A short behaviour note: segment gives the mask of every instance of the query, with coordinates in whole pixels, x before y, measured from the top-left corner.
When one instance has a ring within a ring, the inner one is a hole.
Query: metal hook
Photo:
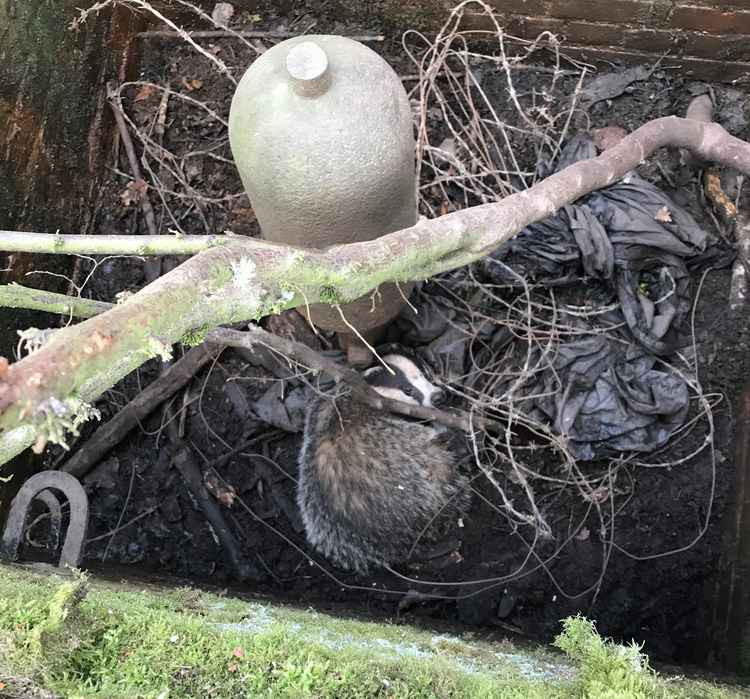
[[[88,501],[86,493],[79,481],[68,473],[50,470],[38,473],[27,480],[13,500],[0,547],[0,559],[11,561],[17,560],[20,545],[24,531],[28,512],[32,501],[37,498],[46,504],[51,513],[53,532],[56,518],[58,537],[61,518],[60,504],[55,495],[48,490],[52,489],[62,492],[67,498],[70,505],[70,518],[58,566],[79,567],[88,526]]]

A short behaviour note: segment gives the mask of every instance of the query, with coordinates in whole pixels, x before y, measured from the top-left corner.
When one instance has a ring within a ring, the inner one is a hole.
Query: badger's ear
[[[375,350],[378,356],[382,357],[388,354],[398,354],[407,356],[412,352],[411,348],[407,348],[395,342],[391,342],[389,343],[381,344],[375,347]]]
[[[376,366],[368,369],[361,375],[365,378],[367,378],[373,376],[377,373],[383,371],[383,367],[381,366]]]

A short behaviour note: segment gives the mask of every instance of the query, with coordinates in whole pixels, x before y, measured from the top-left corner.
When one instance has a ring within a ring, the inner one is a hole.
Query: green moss
[[[501,663],[489,668],[463,668],[455,660],[421,650],[430,646],[430,635],[407,628],[333,619],[324,615],[242,602],[185,588],[153,594],[87,582],[82,577],[69,582],[3,567],[0,584],[0,674],[23,675],[64,696],[105,697],[258,697],[364,697],[383,696],[408,697],[461,696],[484,697],[536,697],[563,696],[543,681],[528,680]]]
[[[327,284],[320,287],[319,297],[321,302],[330,305],[337,305],[343,303],[344,301],[338,289],[333,285]]]
[[[0,566],[0,676],[20,677],[68,697],[333,697],[338,698],[400,697],[474,697],[528,699],[601,696],[583,693],[604,677],[624,684],[613,673],[620,646],[604,643],[604,654],[592,626],[566,626],[563,644],[581,669],[546,650],[522,651],[509,643],[493,644],[430,634],[407,626],[335,618],[315,612],[241,601],[188,588],[153,589],[89,580],[79,575],[69,580],[38,575],[16,567]],[[649,671],[648,680],[655,696],[682,696],[731,697],[725,690],[706,685],[717,694],[685,694]],[[626,699],[640,695],[617,694]]]
[[[554,640],[554,645],[564,651],[579,667],[575,683],[575,696],[584,699],[668,699],[673,697],[717,699],[742,696],[726,688],[720,688],[707,682],[688,682],[681,678],[668,684],[650,667],[649,658],[641,652],[641,646],[634,641],[627,645],[619,644],[601,637],[597,632],[594,622],[580,616],[563,619],[563,632]]]
[[[92,419],[101,419],[99,411],[76,395],[72,395],[61,400],[56,398],[50,398],[40,403],[35,410],[32,420],[40,444],[48,442],[60,445],[67,450],[68,446],[67,441],[69,435],[78,436],[80,426]]]
[[[194,347],[203,343],[207,334],[212,328],[212,326],[205,324],[197,328],[191,330],[185,333],[179,341],[186,347]]]
[[[659,686],[655,674],[649,665],[648,658],[640,652],[641,647],[634,643],[627,647],[603,640],[596,631],[594,623],[584,618],[578,617],[565,619],[563,632],[555,639],[555,645],[562,650],[570,657],[580,663],[581,669],[577,680],[580,696],[584,698],[611,699],[656,699],[669,696],[666,688]]]

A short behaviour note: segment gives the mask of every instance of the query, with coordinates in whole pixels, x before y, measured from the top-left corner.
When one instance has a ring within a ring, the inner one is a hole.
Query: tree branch
[[[359,373],[331,360],[305,345],[270,333],[252,324],[245,332],[222,328],[209,332],[205,339],[207,344],[192,349],[165,372],[106,424],[99,428],[81,449],[65,463],[62,469],[80,478],[87,473],[104,454],[122,439],[124,435],[161,403],[179,389],[211,358],[210,344],[253,350],[260,343],[308,369],[325,373],[336,381],[345,383],[352,389],[354,397],[376,409],[439,422],[455,429],[466,431],[477,429],[500,431],[504,427],[499,423],[475,415],[470,421],[469,415],[418,406],[382,397],[369,386]],[[51,292],[40,292],[16,284],[8,286],[0,286],[0,306],[7,295],[18,302],[17,307],[29,308],[85,317],[91,317],[113,308],[114,304],[75,298]]]
[[[650,121],[592,160],[578,162],[527,190],[507,197],[500,201],[455,212],[370,241],[318,250],[302,250],[237,236],[209,237],[205,250],[106,313],[55,333],[47,345],[12,366],[0,380],[0,432],[31,423],[39,433],[61,405],[72,398],[90,401],[152,356],[167,353],[171,345],[188,335],[191,339],[219,325],[253,319],[306,303],[343,304],[366,294],[385,281],[419,280],[465,265],[487,255],[526,226],[553,214],[557,209],[624,176],[658,148],[668,146],[687,148],[700,158],[736,168],[750,175],[750,144],[729,135],[720,125],[672,116]],[[6,239],[17,250],[36,252],[91,252],[124,253],[152,254],[151,244],[142,249],[145,237],[48,236],[46,247],[39,235],[16,233],[0,236],[0,249],[8,249]],[[161,237],[152,244],[171,244],[170,253],[187,253],[176,244],[194,239]],[[30,236],[25,247],[19,247],[20,237]]]
[[[0,285],[0,307],[17,308],[42,311],[81,318],[88,318],[102,313],[112,308],[115,304],[52,292],[42,291],[16,284]]]
[[[53,254],[110,255],[135,255],[139,256],[160,255],[190,255],[226,244],[233,237],[229,235],[192,236],[164,235],[151,236],[147,235],[113,235],[99,236],[68,234],[48,234],[29,232],[0,230],[0,250],[4,252],[19,252]]]

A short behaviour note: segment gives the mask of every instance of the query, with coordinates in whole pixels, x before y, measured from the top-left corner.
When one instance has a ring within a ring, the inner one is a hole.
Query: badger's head
[[[430,382],[416,362],[405,356],[398,354],[388,354],[383,357],[383,361],[390,367],[393,373],[389,372],[381,365],[370,368],[362,374],[366,380],[378,393],[384,397],[427,407],[439,407],[445,400],[445,393],[439,388]]]

